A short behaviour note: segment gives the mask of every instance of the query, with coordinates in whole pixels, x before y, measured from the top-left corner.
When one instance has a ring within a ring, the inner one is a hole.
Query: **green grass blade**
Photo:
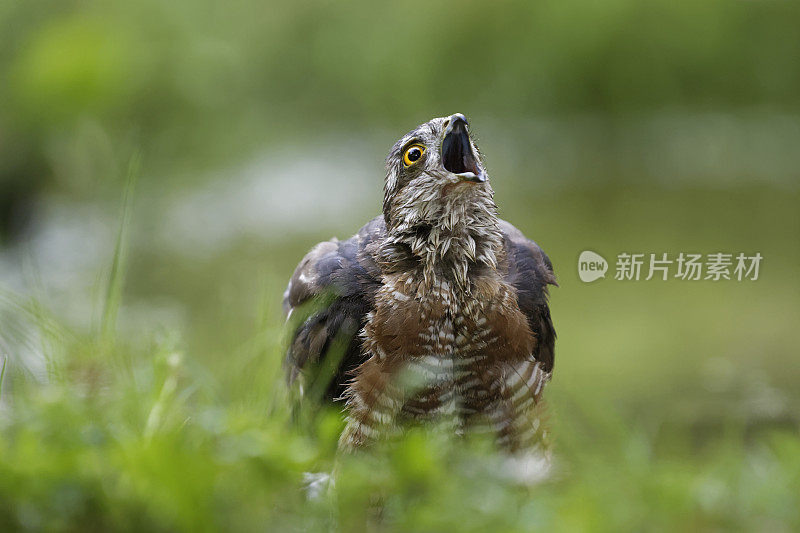
[[[105,298],[101,324],[101,339],[104,345],[112,344],[115,336],[117,316],[121,302],[124,282],[128,247],[129,229],[132,213],[132,206],[135,187],[138,176],[140,164],[140,157],[137,152],[131,159],[129,163],[121,210],[120,224],[118,229]]]
[[[2,398],[2,391],[5,372],[6,369],[7,357],[3,357],[3,360],[2,367],[0,370],[0,398]]]

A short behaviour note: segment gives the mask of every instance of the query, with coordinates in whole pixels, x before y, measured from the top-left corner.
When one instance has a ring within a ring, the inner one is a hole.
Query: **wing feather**
[[[556,336],[551,317],[548,302],[549,295],[547,285],[557,285],[552,265],[548,257],[535,242],[526,238],[521,231],[506,221],[500,220],[500,226],[504,236],[504,243],[508,264],[508,272],[504,278],[515,288],[520,309],[527,318],[530,326],[537,338],[537,344],[533,357],[541,363],[543,371],[551,373],[554,365],[554,347]]]
[[[291,336],[285,362],[290,383],[302,375],[309,381],[324,380],[325,398],[337,399],[344,391],[349,372],[364,361],[358,332],[363,328],[367,314],[374,308],[374,297],[381,283],[379,269],[367,251],[369,245],[382,237],[385,232],[383,217],[377,217],[361,228],[356,235],[345,241],[332,240],[318,244],[306,255],[297,267],[284,294],[283,306],[288,318]]]

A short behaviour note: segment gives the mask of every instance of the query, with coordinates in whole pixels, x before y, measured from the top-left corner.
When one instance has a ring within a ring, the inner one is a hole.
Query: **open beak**
[[[487,182],[488,178],[475,153],[468,132],[468,124],[463,114],[455,114],[450,117],[441,146],[441,161],[446,170],[456,175],[464,181],[479,183]]]

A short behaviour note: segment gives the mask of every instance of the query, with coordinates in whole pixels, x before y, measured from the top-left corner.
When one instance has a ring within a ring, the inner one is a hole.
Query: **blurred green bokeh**
[[[463,2],[340,3],[317,1],[295,3],[194,1],[164,3],[147,0],[140,2],[11,2],[0,8],[0,76],[3,181],[25,172],[25,165],[43,158],[47,174],[59,185],[85,193],[115,177],[102,162],[125,160],[132,146],[143,150],[154,173],[167,174],[179,168],[193,173],[215,162],[263,148],[266,143],[322,132],[342,134],[384,129],[396,135],[427,119],[461,110],[470,116],[520,122],[534,117],[566,118],[589,114],[607,121],[644,116],[660,111],[780,113],[794,117],[798,110],[800,35],[800,8],[795,2],[679,2],[657,1]],[[16,163],[19,152],[32,155]]]
[[[0,529],[257,530],[585,530],[795,530],[800,528],[800,374],[797,327],[800,317],[800,3],[779,1],[640,2],[634,0],[534,2],[229,2],[44,1],[0,3],[0,357],[6,363],[0,400]],[[561,286],[552,291],[552,312],[558,332],[555,375],[548,391],[557,465],[555,477],[531,490],[497,475],[496,459],[481,444],[455,444],[437,432],[412,432],[392,449],[340,463],[335,495],[309,503],[302,494],[303,472],[331,470],[340,418],[334,411],[307,428],[291,427],[280,373],[281,293],[293,267],[313,244],[334,235],[345,238],[380,210],[383,157],[396,139],[422,121],[456,112],[468,115],[488,164],[501,214],[538,242],[552,258]],[[579,282],[577,256],[589,248],[612,260],[620,253],[761,253],[764,258],[759,281],[615,281]],[[116,240],[130,160],[141,161],[122,238]]]

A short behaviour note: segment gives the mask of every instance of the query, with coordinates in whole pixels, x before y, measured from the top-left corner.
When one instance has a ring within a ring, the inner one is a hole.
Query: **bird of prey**
[[[543,251],[516,228],[498,217],[489,178],[463,114],[432,119],[400,138],[387,157],[382,214],[370,221],[349,240],[318,243],[299,263],[283,296],[291,337],[285,361],[289,380],[299,391],[320,390],[329,401],[343,401],[347,422],[339,441],[340,449],[352,450],[398,431],[409,423],[438,420],[453,424],[454,433],[481,432],[490,434],[500,448],[509,452],[536,451],[547,437],[541,420],[541,394],[553,371],[555,333],[548,305],[548,284],[556,284],[552,264]]]

